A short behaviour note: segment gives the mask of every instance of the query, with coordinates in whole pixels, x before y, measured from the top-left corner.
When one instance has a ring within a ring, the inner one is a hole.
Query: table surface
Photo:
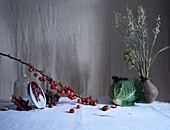
[[[58,105],[51,108],[46,107],[45,109],[36,109],[29,111],[18,111],[14,110],[4,111],[0,111],[0,130],[106,130],[110,129],[119,130],[170,130],[170,103],[165,103],[157,101],[151,104],[141,104],[139,103],[134,106],[124,107],[119,106],[115,109],[111,108],[111,110],[107,111],[102,111],[101,109],[105,104],[111,105],[109,98],[107,97],[98,98],[99,102],[98,106],[93,106],[81,105],[81,109],[76,109],[77,104],[76,100],[72,100],[72,101],[65,97],[61,97]],[[7,100],[3,99],[4,100],[0,100],[0,107],[4,106],[8,106],[12,107],[13,103],[11,103]],[[69,113],[70,107],[75,109],[75,114]]]

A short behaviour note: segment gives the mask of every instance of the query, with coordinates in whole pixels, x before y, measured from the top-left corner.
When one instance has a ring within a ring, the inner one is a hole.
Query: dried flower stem
[[[148,78],[149,76],[149,74],[150,68],[157,55],[163,51],[169,49],[170,47],[168,46],[163,48],[154,55],[152,55],[153,50],[157,37],[160,32],[159,28],[160,28],[161,23],[160,22],[160,16],[156,19],[157,23],[157,25],[153,30],[154,35],[154,39],[152,43],[151,49],[149,49],[148,34],[148,30],[146,26],[146,15],[145,11],[142,6],[138,6],[137,17],[138,18],[134,18],[134,17],[131,10],[127,8],[127,16],[123,16],[119,13],[115,12],[115,21],[116,27],[120,33],[126,43],[126,45],[128,49],[124,55],[124,61],[130,69],[130,68],[134,67],[136,71],[140,74],[140,76],[144,78]]]

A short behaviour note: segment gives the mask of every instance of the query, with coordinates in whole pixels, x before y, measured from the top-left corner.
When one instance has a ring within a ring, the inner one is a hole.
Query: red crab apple
[[[77,109],[80,109],[82,107],[79,105],[77,105]]]
[[[73,109],[74,108],[70,109],[70,113],[74,113],[76,111]]]

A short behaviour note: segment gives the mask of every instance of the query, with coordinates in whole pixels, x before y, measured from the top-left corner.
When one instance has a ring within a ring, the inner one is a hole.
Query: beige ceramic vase
[[[150,103],[154,102],[156,99],[158,95],[158,91],[157,87],[153,84],[149,78],[141,78],[141,81],[144,87],[145,93],[146,91],[147,98],[147,102]]]

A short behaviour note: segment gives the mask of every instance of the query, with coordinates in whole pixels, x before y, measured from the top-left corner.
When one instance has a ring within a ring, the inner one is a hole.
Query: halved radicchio
[[[34,82],[30,82],[28,89],[29,96],[30,96],[32,101],[35,105],[37,108],[44,108],[46,104],[46,98],[44,93],[42,89],[37,83],[33,81]]]

